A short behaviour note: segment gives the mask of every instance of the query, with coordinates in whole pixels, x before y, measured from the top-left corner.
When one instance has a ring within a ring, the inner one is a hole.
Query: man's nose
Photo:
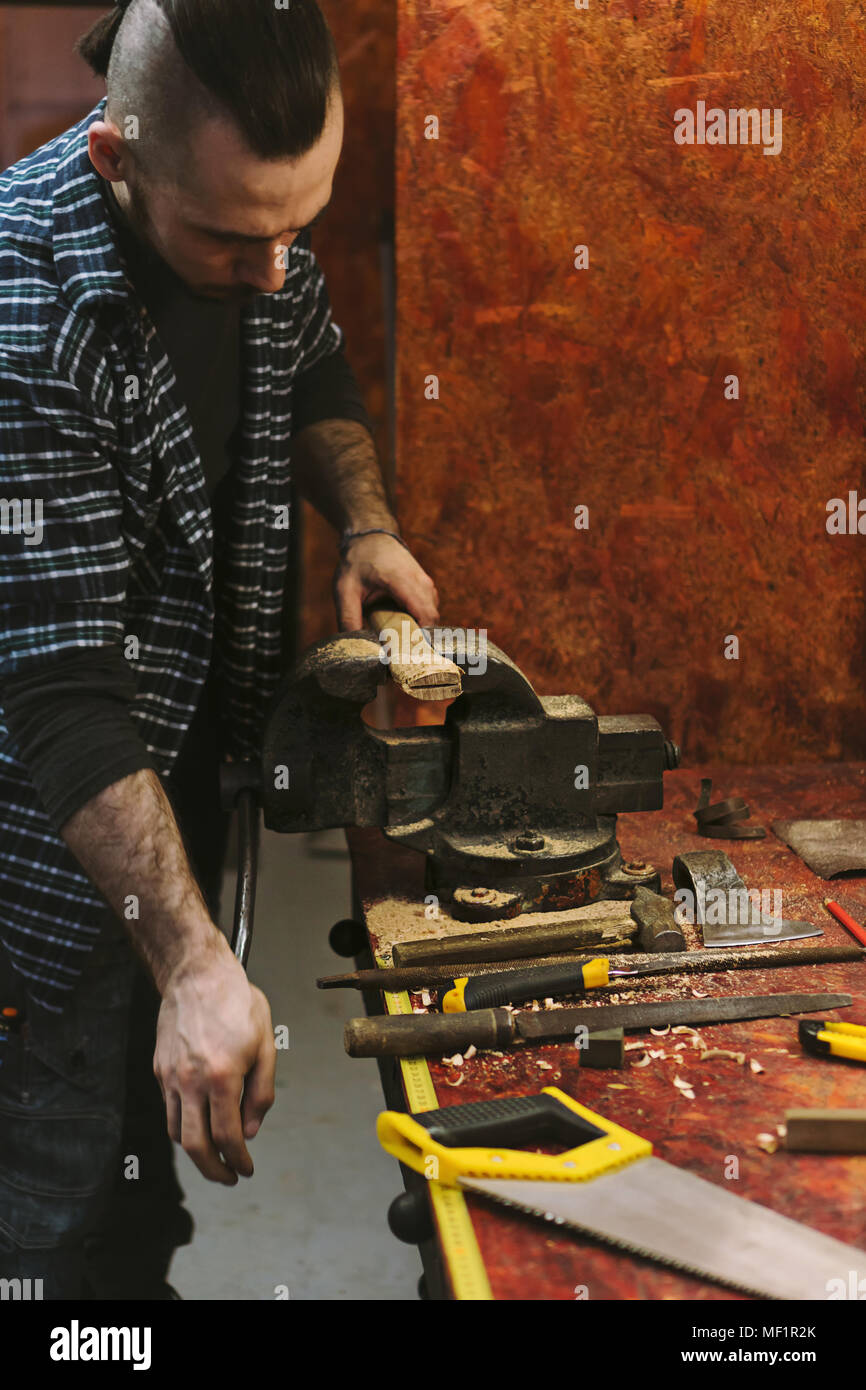
[[[238,262],[236,268],[236,278],[238,282],[248,284],[265,293],[275,293],[283,287],[288,266],[289,250],[295,238],[291,235],[274,242],[266,248],[247,251]]]

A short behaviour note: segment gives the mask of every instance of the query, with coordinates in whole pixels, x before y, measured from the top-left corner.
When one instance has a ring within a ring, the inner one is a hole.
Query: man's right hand
[[[97,793],[61,827],[62,836],[126,928],[162,998],[153,1068],[166,1100],[168,1132],[181,1145],[208,1179],[235,1186],[238,1174],[251,1175],[254,1169],[244,1140],[253,1138],[274,1099],[275,1047],[269,1006],[262,992],[251,985],[227,941],[212,920],[191,869],[173,809],[156,772],[143,768]],[[131,894],[140,906],[140,915],[130,919],[127,911]]]
[[[232,1187],[239,1175],[250,1177],[254,1168],[244,1140],[253,1137],[274,1100],[275,1044],[269,1004],[263,993],[249,982],[244,970],[217,929],[209,943],[179,961],[163,985],[153,1068],[165,1098],[169,1136],[180,1144],[206,1178]]]

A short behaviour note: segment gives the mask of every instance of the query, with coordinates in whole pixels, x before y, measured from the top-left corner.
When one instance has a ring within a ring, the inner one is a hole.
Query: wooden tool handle
[[[786,1127],[785,1148],[791,1151],[866,1154],[866,1109],[798,1109],[788,1111],[785,1116]]]
[[[380,636],[385,634],[388,645],[390,673],[397,685],[413,698],[426,701],[452,699],[460,695],[462,688],[461,669],[452,661],[442,656],[434,650],[423,631],[411,615],[388,605],[383,599],[368,611],[369,622]]]
[[[513,1028],[508,1010],[503,1009],[488,1009],[466,1014],[421,1014],[357,1018],[347,1021],[344,1034],[345,1051],[352,1057],[363,1057],[433,1055],[450,1055],[462,1052],[472,1044],[478,1049],[506,1047],[512,1040]]]
[[[571,925],[512,929],[504,927],[493,930],[480,930],[473,934],[395,943],[393,947],[394,964],[403,967],[460,962],[491,963],[510,960],[519,956],[527,958],[552,954],[584,953],[589,949],[596,954],[607,955],[628,950],[638,931],[637,923],[627,918],[618,918],[589,920],[582,926]]]

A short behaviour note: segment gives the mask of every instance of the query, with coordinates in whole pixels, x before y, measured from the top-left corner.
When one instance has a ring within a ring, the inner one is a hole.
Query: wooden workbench
[[[655,1038],[640,1034],[630,1036],[668,1054],[639,1068],[632,1064],[642,1053],[631,1049],[624,1071],[580,1071],[574,1047],[564,1044],[517,1048],[503,1054],[480,1053],[457,1068],[428,1058],[436,1099],[441,1106],[503,1096],[520,1096],[553,1084],[652,1141],[658,1156],[855,1246],[866,1248],[866,1158],[767,1152],[757,1136],[775,1134],[787,1109],[797,1107],[866,1107],[866,1066],[805,1057],[798,1044],[796,1019],[782,1018],[707,1027],[702,1031],[707,1046],[746,1053],[744,1065],[725,1058],[700,1061],[688,1034]],[[866,873],[829,884],[815,876],[769,828],[776,819],[866,816],[866,763],[760,768],[710,768],[665,774],[665,810],[619,816],[618,835],[624,858],[649,860],[662,870],[662,892],[672,893],[671,864],[676,852],[715,848],[729,854],[749,888],[783,889],[783,916],[814,921],[826,935],[801,944],[852,945],[852,938],[824,911],[823,897],[840,899],[859,921],[866,920]],[[493,1295],[500,1300],[572,1300],[583,1286],[591,1299],[690,1300],[738,1299],[738,1294],[566,1233],[556,1232],[526,1217],[469,1197],[467,1202]],[[866,966],[858,964],[680,976],[612,991],[620,999],[688,997],[692,990],[726,994],[827,990],[851,993],[855,1004],[838,1016],[866,1025]],[[348,831],[358,909],[365,915],[388,899],[388,916],[403,910],[415,917],[424,897],[424,856],[391,844],[377,829]],[[739,794],[749,802],[753,821],[765,825],[767,838],[757,842],[714,841],[695,835],[692,815],[702,774],[714,776],[713,801]],[[388,1104],[394,1106],[399,1067],[389,1058],[381,1066]],[[692,1082],[693,1101],[674,1085],[675,1076]],[[738,1161],[738,1179],[725,1178],[733,1157]],[[373,952],[386,944],[370,933]]]

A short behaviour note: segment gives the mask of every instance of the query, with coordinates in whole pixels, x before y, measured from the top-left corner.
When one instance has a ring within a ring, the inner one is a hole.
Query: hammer
[[[637,886],[630,912],[639,929],[637,938],[640,948],[646,952],[678,952],[686,950],[685,938],[675,919],[672,902],[642,886]]]

